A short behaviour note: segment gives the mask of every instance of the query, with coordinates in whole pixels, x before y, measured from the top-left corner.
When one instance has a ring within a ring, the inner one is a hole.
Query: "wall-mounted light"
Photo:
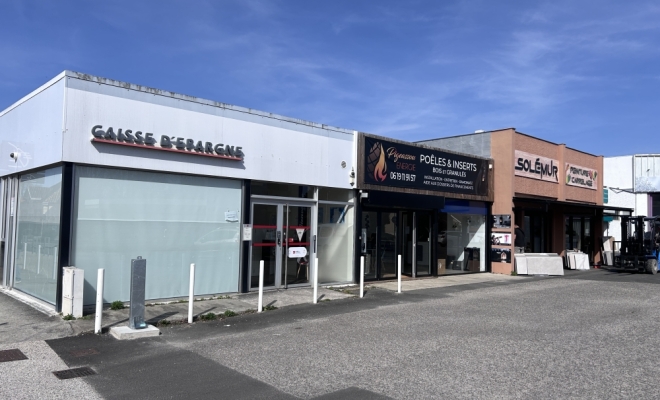
[[[10,154],[10,159],[11,157],[14,161],[15,162],[17,161],[20,155],[18,152],[13,152],[11,153]]]

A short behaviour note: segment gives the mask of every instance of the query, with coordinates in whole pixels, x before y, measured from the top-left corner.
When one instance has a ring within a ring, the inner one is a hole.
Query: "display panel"
[[[60,225],[62,174],[62,167],[58,167],[47,170],[29,173],[20,177],[18,199],[17,227],[14,275],[14,288],[52,304],[56,303],[58,259],[58,252]]]
[[[140,255],[147,260],[146,299],[152,299],[188,296],[189,267],[192,262],[196,264],[195,294],[200,295],[238,291],[241,200],[241,181],[203,177],[88,167],[76,167],[77,189],[75,203],[73,260],[76,267],[84,269],[86,279],[84,301],[88,305],[94,302],[97,268],[105,268],[105,286],[104,301],[129,300],[130,261]]]

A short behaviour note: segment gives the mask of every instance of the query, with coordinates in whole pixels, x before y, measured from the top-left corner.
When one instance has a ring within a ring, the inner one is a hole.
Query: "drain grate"
[[[29,359],[18,349],[8,349],[10,350],[6,350],[0,351],[0,362],[7,362],[20,360],[24,360]]]
[[[68,379],[88,376],[97,374],[95,371],[88,367],[78,367],[80,368],[75,368],[64,370],[58,371],[54,371],[53,374],[59,379]]]
[[[81,357],[91,355],[96,355],[101,353],[96,349],[94,348],[89,348],[87,349],[75,350],[70,352],[71,355],[75,357]]]

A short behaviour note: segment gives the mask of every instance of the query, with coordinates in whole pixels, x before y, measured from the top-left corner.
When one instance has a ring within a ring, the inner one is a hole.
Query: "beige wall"
[[[494,201],[492,211],[493,214],[509,214],[513,217],[513,205],[514,183],[512,178],[514,174],[514,165],[512,161],[514,158],[514,137],[516,134],[514,129],[507,129],[505,130],[492,132],[491,137],[491,157],[493,158],[494,168],[493,168],[495,184]],[[513,263],[491,263],[491,271],[495,273],[511,274]],[[513,234],[513,226],[510,230],[497,229],[493,232],[507,232]],[[513,253],[513,246],[493,246],[497,248],[508,248]]]
[[[493,214],[510,214],[514,219],[512,225],[516,223],[516,217],[513,213],[513,197],[531,197],[602,205],[603,195],[603,158],[568,148],[563,144],[557,144],[516,132],[514,128],[491,132],[491,155],[494,161],[495,192],[494,193]],[[558,164],[558,183],[548,182],[514,175],[515,150],[518,150],[557,160]],[[566,162],[593,169],[598,170],[598,190],[592,190],[566,185],[565,166]],[[559,252],[563,249],[565,238],[564,216],[560,213],[553,214],[552,249]],[[513,264],[505,263],[491,263],[491,272],[509,274],[513,269]],[[495,246],[503,248],[509,248],[513,251],[513,246]],[[506,232],[507,230],[498,229],[493,232]],[[595,225],[594,234],[598,232]],[[509,232],[513,233],[513,227]]]

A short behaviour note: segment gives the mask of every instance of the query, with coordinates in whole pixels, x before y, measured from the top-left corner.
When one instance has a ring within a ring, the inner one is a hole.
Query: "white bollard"
[[[318,258],[315,258],[314,269],[314,275],[313,296],[313,304],[317,304],[318,300]]]
[[[259,272],[259,286],[258,301],[258,305],[257,312],[260,312],[259,313],[263,311],[263,285],[264,265],[264,261],[262,260],[260,261]]]
[[[40,269],[41,251],[41,245],[38,245],[38,251],[37,274],[40,274]]]
[[[57,251],[58,247],[56,246],[54,247],[53,260],[53,274],[52,276],[54,280],[57,279],[57,263],[58,255]]]
[[[191,262],[190,267],[189,292],[189,300],[188,319],[188,323],[192,323],[193,321],[193,315],[194,295],[194,291],[195,269],[195,264]]]
[[[363,298],[364,292],[364,256],[361,256],[360,263],[360,298]]]
[[[98,269],[97,278],[97,285],[96,304],[95,321],[95,325],[94,334],[101,334],[102,324],[103,296],[104,284],[104,269]]]
[[[401,255],[399,253],[398,258],[398,292],[396,293],[401,293],[402,291],[402,279],[401,275],[402,263]]]

